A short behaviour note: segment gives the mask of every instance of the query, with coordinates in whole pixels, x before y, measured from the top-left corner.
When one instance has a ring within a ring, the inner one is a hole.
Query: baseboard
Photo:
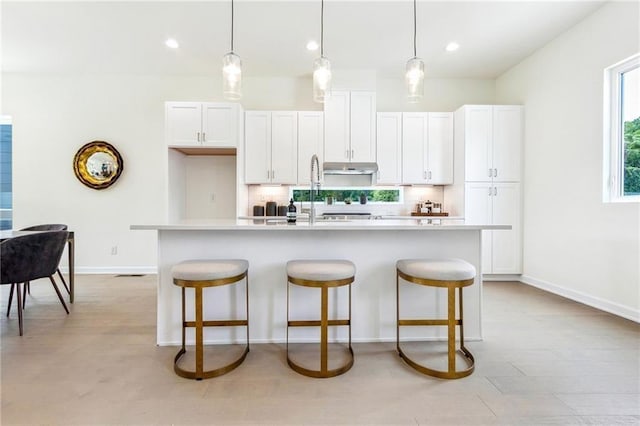
[[[156,274],[157,272],[157,267],[153,266],[117,266],[115,267],[76,267],[74,271],[77,274],[93,274],[116,275],[136,275],[143,274],[141,275]],[[60,267],[61,271],[68,274],[68,267]]]
[[[520,282],[549,292],[595,308],[621,317],[635,322],[640,324],[640,310],[637,310],[581,292],[563,287],[546,281],[534,278],[523,274],[520,278]]]
[[[352,339],[352,343],[396,343],[395,337],[391,337],[387,338],[378,338],[370,339],[366,338]],[[202,343],[210,345],[246,344],[246,340],[235,339],[231,341],[225,340],[206,340]],[[273,339],[256,339],[250,338],[250,344],[286,344],[286,340],[281,338]],[[447,341],[445,337],[426,337],[422,338],[402,338],[400,342],[441,341]],[[291,339],[288,343],[319,343],[317,339]],[[167,342],[161,342],[156,345],[160,346],[177,346],[181,345],[181,341],[169,341]],[[470,338],[465,336],[465,342],[482,341],[482,338],[472,337]],[[329,343],[338,343],[345,344],[349,341],[340,339],[329,341]],[[194,345],[193,341],[187,340],[186,345]]]
[[[521,281],[521,274],[484,274],[482,275],[483,281]]]

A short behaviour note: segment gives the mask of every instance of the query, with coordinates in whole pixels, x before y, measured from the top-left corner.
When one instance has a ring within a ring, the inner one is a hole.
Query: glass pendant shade
[[[315,102],[323,103],[330,95],[331,89],[331,72],[330,63],[328,59],[324,57],[320,57],[314,61],[313,82],[313,96]]]
[[[241,66],[242,66],[240,57],[231,52],[223,56],[223,95],[225,99],[232,100],[239,100],[242,95],[242,73]]]
[[[414,57],[407,62],[405,79],[407,88],[408,101],[414,103],[420,101],[424,93],[424,63],[420,58]]]

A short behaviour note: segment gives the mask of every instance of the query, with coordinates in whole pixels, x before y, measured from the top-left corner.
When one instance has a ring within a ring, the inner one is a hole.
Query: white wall
[[[166,192],[167,153],[164,144],[164,101],[221,101],[221,83],[218,75],[182,76],[174,75],[2,73],[1,113],[13,116],[14,158],[14,227],[18,228],[37,223],[67,223],[76,234],[76,263],[78,272],[137,272],[154,270],[156,263],[156,238],[152,231],[129,231],[129,225],[159,222],[165,220],[167,207]],[[242,103],[245,109],[320,110],[321,106],[312,102],[312,87],[310,78],[244,78]],[[94,140],[104,140],[113,144],[124,158],[124,171],[119,181],[108,189],[97,191],[83,186],[73,175],[72,160],[77,150],[84,144]],[[465,102],[493,102],[493,93],[486,81],[465,81],[461,86],[457,80],[438,80],[439,91],[424,104],[437,110],[451,110]],[[406,105],[396,101],[404,96],[402,81],[393,84],[385,80],[380,86],[379,106],[385,109],[408,110]],[[337,71],[337,82],[353,79],[358,73],[351,70],[343,76]],[[110,255],[113,246],[118,246],[118,255]],[[399,95],[390,95],[394,87],[398,87]],[[372,77],[370,72],[365,72],[370,86]]]
[[[602,199],[603,69],[639,51],[639,10],[637,2],[613,2],[607,4],[497,79],[496,84],[496,99],[498,103],[525,104],[526,139],[524,154],[525,167],[524,190],[524,281],[640,321],[640,204],[603,204]]]

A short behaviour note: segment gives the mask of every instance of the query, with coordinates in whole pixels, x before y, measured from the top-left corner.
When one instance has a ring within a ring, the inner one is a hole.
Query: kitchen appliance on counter
[[[341,220],[339,219],[346,220],[344,219],[353,220],[369,220],[373,218],[372,214],[368,212],[326,212],[322,214],[322,218],[326,220]]]

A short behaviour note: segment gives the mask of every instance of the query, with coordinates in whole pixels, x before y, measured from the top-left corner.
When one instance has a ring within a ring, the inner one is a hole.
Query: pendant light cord
[[[321,0],[321,57],[324,57],[323,52],[323,27],[324,9],[324,0]]]
[[[234,43],[234,2],[235,1],[231,0],[231,51],[233,54],[234,47],[233,49]]]
[[[417,26],[416,22],[416,0],[414,0],[414,35],[413,39],[414,43],[414,57],[417,57],[416,48],[416,30]]]

